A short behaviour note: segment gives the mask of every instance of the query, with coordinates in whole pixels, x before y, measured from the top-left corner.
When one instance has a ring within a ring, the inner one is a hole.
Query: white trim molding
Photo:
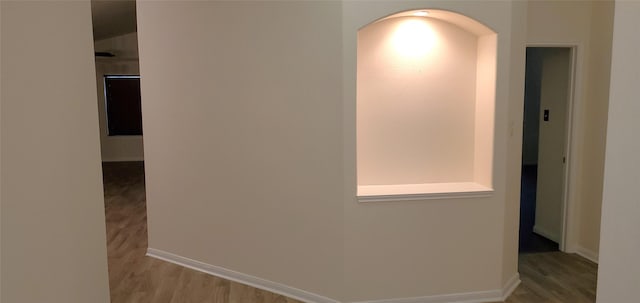
[[[491,291],[484,291],[465,293],[430,296],[395,299],[378,300],[354,302],[355,303],[482,303],[486,302],[503,301],[500,299],[501,291],[497,290]]]
[[[352,303],[480,303],[502,301],[506,300],[520,283],[519,275],[517,272],[501,289],[463,293],[418,297],[411,298],[389,299],[354,302]]]
[[[502,292],[502,296],[500,301],[506,301],[506,300],[515,290],[520,284],[521,282],[519,273],[516,272],[512,277],[513,278],[509,279],[505,285],[503,285]]]
[[[188,268],[215,276],[278,294],[304,302],[311,303],[340,303],[338,301],[322,296],[279,283],[242,273],[231,270],[221,267],[204,263],[157,249],[147,248],[147,256],[165,261]]]
[[[582,257],[583,257],[588,260],[597,264],[598,264],[599,258],[599,254],[596,252],[581,246],[578,246],[575,252],[577,254]]]
[[[357,198],[359,202],[377,202],[408,201],[438,199],[478,198],[489,197],[493,194],[493,189],[489,187],[473,182],[461,182],[459,183],[438,183],[416,184],[375,185],[360,185],[357,189]]]
[[[278,294],[304,302],[311,303],[341,303],[339,301],[306,291],[282,284],[217,266],[208,264],[157,249],[147,248],[147,256],[165,261],[181,266],[226,279]],[[501,289],[464,293],[429,296],[410,298],[402,298],[352,302],[353,303],[477,303],[501,301],[506,300],[517,287],[520,283],[519,275],[517,272]]]

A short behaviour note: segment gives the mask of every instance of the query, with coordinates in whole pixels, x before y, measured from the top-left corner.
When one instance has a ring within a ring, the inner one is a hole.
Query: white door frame
[[[576,232],[578,228],[577,223],[578,223],[576,211],[577,210],[574,191],[576,187],[574,183],[576,179],[577,173],[576,168],[578,167],[576,153],[572,146],[576,146],[578,136],[576,134],[577,129],[574,127],[575,119],[578,115],[578,109],[580,108],[582,75],[582,46],[578,43],[527,43],[526,48],[540,47],[557,48],[569,48],[571,60],[570,67],[570,81],[567,104],[567,112],[565,134],[565,164],[563,170],[563,195],[561,208],[562,210],[561,235],[559,243],[559,250],[565,252],[575,252],[577,247],[577,236]]]

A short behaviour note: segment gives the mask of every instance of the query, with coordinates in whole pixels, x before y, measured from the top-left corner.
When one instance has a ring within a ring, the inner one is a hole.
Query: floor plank
[[[568,254],[561,252],[540,253],[521,254],[519,258],[519,270],[522,283],[510,297],[504,302],[509,303],[549,302],[554,303],[594,303],[596,298],[597,264],[575,254]]]
[[[299,301],[248,286],[216,277],[145,256],[147,244],[146,209],[144,182],[144,168],[141,162],[104,163],[105,206],[111,303],[136,303],[140,302],[167,303],[207,302],[216,303],[300,303]],[[519,267],[522,283],[504,303],[594,303],[597,275],[597,265],[579,256],[557,252],[545,252],[524,254],[520,255]]]

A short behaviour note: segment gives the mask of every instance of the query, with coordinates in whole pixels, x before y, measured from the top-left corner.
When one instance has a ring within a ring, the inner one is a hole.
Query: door
[[[522,160],[522,170],[520,224],[520,252],[534,252],[555,251],[562,247],[564,218],[566,167],[566,149],[568,145],[567,124],[569,120],[569,100],[571,96],[573,72],[573,49],[568,47],[528,47],[526,65]]]
[[[572,52],[571,48],[540,48],[542,56],[542,70],[540,84],[540,107],[538,161],[536,206],[534,232],[558,243],[561,241],[563,228],[565,172],[566,160],[567,124],[568,103],[570,95],[571,85]]]

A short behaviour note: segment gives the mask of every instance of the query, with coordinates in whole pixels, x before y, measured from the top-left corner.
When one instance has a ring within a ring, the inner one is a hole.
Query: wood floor
[[[146,211],[143,164],[139,162],[122,162],[118,163],[105,163],[103,167],[105,195],[105,211],[106,217],[110,291],[112,303],[135,303],[142,302],[165,303],[200,303],[204,302],[227,303],[298,303],[299,301],[206,274],[145,256],[147,244]]]
[[[508,299],[505,303],[527,303],[531,302],[558,303],[592,303],[596,301],[597,264],[577,255],[558,252],[522,254],[519,258],[519,267],[522,283]]]
[[[144,184],[144,171],[142,162],[121,162],[103,164],[105,187],[105,208],[107,224],[107,238],[111,303],[135,303],[142,302],[165,303],[201,302],[221,303],[297,303],[298,301],[231,281],[222,279],[145,256],[147,244],[146,211]],[[597,265],[578,256],[556,252],[521,254],[519,267],[522,283],[505,303],[590,303],[595,302],[596,279]]]

